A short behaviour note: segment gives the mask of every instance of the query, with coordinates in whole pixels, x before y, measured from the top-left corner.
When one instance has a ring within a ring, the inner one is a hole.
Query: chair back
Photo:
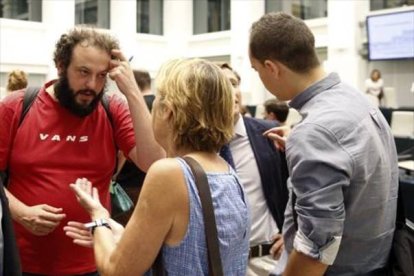
[[[384,102],[383,106],[391,108],[398,108],[396,93],[395,88],[393,87],[384,87],[383,91],[384,93],[383,104]]]
[[[393,111],[391,117],[391,130],[393,135],[397,137],[413,137],[414,139],[414,112],[412,111]]]

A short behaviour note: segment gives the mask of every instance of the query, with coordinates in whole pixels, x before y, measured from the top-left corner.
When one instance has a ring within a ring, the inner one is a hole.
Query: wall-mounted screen
[[[407,11],[375,15],[367,16],[368,52],[369,56],[369,60],[381,60],[404,59],[409,59],[414,58],[414,10]]]

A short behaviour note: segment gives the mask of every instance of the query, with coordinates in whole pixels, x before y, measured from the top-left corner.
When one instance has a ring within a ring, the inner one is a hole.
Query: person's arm
[[[60,223],[62,219],[66,216],[63,212],[63,208],[57,208],[46,204],[42,204],[33,206],[28,206],[22,202],[13,195],[5,188],[5,192],[9,202],[9,207],[11,212],[12,218],[23,226],[34,235],[43,236],[48,234],[52,232]]]
[[[308,270],[317,272],[324,271],[325,267],[333,264],[338,253],[342,237],[345,219],[344,190],[350,183],[349,176],[353,169],[353,162],[349,155],[343,148],[334,134],[320,125],[314,124],[302,124],[300,128],[295,129],[289,137],[289,142],[286,149],[289,164],[291,169],[290,180],[292,184],[292,190],[296,195],[297,199],[294,207],[297,215],[297,224],[298,228],[294,236],[292,254],[289,258],[289,269],[285,274],[290,276],[289,271],[295,271],[298,261],[303,261],[309,265]],[[292,212],[292,206],[288,205],[288,211]],[[321,267],[318,263],[324,264]]]
[[[177,161],[173,159],[164,159],[153,164],[148,172],[138,203],[128,224],[117,245],[115,241],[111,230],[105,227],[96,227],[93,235],[96,264],[101,275],[142,275],[151,267],[160,249],[164,243],[171,245],[180,243],[186,232],[178,234],[176,224],[183,220],[188,222],[189,210],[188,193],[184,182],[183,173]],[[109,218],[109,214],[101,205],[96,203],[98,198],[97,191],[94,192],[93,198],[81,189],[78,184],[71,184],[78,197],[81,204],[90,214],[92,219]]]
[[[109,73],[110,78],[114,80],[120,90],[125,96],[127,100],[132,120],[135,135],[136,145],[128,154],[129,158],[140,168],[146,172],[153,162],[161,158],[165,157],[165,152],[156,141],[152,130],[151,115],[147,107],[143,97],[134,78],[133,73],[127,61],[120,50],[112,50],[112,55],[119,60],[111,60],[111,69]]]
[[[277,126],[266,131],[262,134],[273,141],[277,149],[283,151],[285,150],[287,138],[291,130],[292,129],[288,126]]]
[[[273,236],[273,244],[270,250],[270,253],[272,257],[276,260],[278,260],[280,257],[284,249],[284,243],[283,236],[279,233],[278,233]]]
[[[289,256],[288,263],[284,272],[283,276],[301,276],[305,275],[310,276],[322,276],[327,271],[328,265],[322,263],[317,260],[312,258],[297,251],[293,250]]]

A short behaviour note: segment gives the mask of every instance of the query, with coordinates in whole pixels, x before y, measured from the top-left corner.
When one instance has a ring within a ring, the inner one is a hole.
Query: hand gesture
[[[111,52],[112,56],[116,58],[111,60],[110,65],[109,77],[115,81],[120,91],[126,96],[130,91],[134,91],[139,90],[131,68],[127,60],[120,50],[114,48]],[[140,94],[135,92],[134,92],[136,94]]]
[[[98,191],[96,187],[92,187],[92,183],[85,178],[78,178],[75,184],[70,184],[70,187],[75,193],[78,201],[85,210],[89,213],[91,217],[107,218],[109,217],[109,213],[102,205],[100,201]]]
[[[46,235],[50,233],[59,225],[61,221],[66,215],[62,213],[63,209],[50,206],[46,204],[40,204],[42,205],[37,205],[26,208],[24,212],[19,221],[28,231],[35,235],[42,236]]]
[[[73,239],[73,242],[78,245],[85,247],[93,247],[93,237],[91,233],[85,226],[83,223],[70,221],[67,225],[63,228],[67,236]],[[122,225],[118,223],[111,219],[107,219],[112,232],[115,243],[118,243],[123,233],[124,229]]]
[[[288,126],[281,126],[279,127],[275,127],[270,129],[263,133],[264,136],[266,136],[273,141],[276,147],[280,150],[284,151],[286,143],[287,137],[289,135],[290,131],[290,127]]]
[[[284,242],[283,237],[282,235],[278,233],[273,238],[274,243],[273,244],[272,249],[271,247],[270,252],[272,256],[275,260],[278,260],[280,257],[284,249]]]

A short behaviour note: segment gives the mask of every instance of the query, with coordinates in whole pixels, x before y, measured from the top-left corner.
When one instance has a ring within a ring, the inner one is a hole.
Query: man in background
[[[269,99],[265,101],[264,106],[265,109],[264,114],[264,119],[267,120],[273,120],[277,121],[280,125],[281,126],[285,125],[289,112],[289,107],[286,102],[273,98],[274,99]]]
[[[152,108],[152,105],[155,98],[155,96],[152,92],[151,87],[151,78],[149,72],[144,70],[134,70],[134,77],[143,96],[150,112],[151,112]]]
[[[249,203],[251,218],[250,245],[249,261],[246,275],[268,275],[274,268],[283,249],[283,239],[281,235],[284,219],[284,212],[288,198],[286,183],[288,173],[284,154],[276,149],[272,141],[263,136],[263,132],[278,125],[274,122],[241,116],[240,111],[240,80],[237,73],[226,63],[220,66],[232,85],[235,96],[235,109],[234,114],[235,134],[228,146],[230,151],[228,155],[222,154],[235,169],[244,188],[247,199]]]

